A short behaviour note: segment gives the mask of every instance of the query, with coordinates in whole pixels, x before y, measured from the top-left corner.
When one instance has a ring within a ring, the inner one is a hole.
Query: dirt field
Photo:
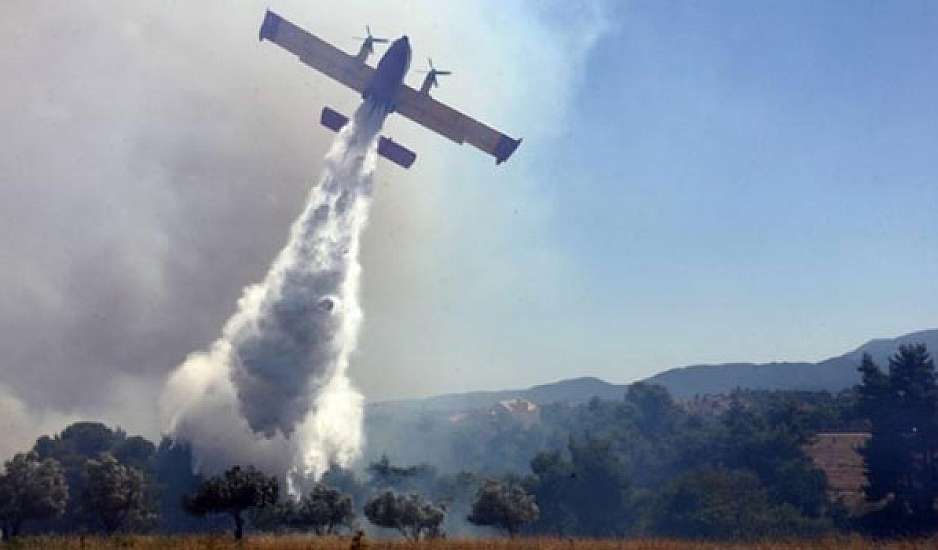
[[[871,437],[866,433],[819,433],[812,444],[804,450],[819,468],[823,470],[827,476],[831,491],[831,497],[842,501],[853,513],[861,513],[870,509],[865,500],[862,487],[866,481],[862,457],[857,450]]]
[[[623,541],[609,539],[595,540],[575,540],[551,538],[485,539],[454,539],[424,542],[415,545],[401,540],[387,541],[366,540],[362,550],[403,550],[416,547],[427,550],[613,550],[754,549],[758,550],[843,549],[869,550],[880,549],[911,550],[938,548],[938,539],[911,541],[876,542],[858,537],[844,537],[819,540],[786,542],[772,541],[742,544],[685,542],[659,539],[646,539]],[[111,537],[110,538],[50,537],[23,538],[9,546],[13,549],[107,549],[114,548],[200,550],[231,549],[256,550],[349,550],[352,542],[347,538],[324,538],[304,536],[268,536],[248,537],[239,545],[231,537],[213,536],[172,537],[146,536]]]

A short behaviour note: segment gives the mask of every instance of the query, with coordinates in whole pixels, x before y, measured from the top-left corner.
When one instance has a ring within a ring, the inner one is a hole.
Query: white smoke
[[[361,233],[367,221],[377,155],[376,138],[387,112],[369,101],[358,110],[350,123],[340,132],[326,158],[326,166],[319,185],[312,189],[305,209],[292,226],[290,238],[261,283],[245,288],[236,312],[225,324],[221,337],[205,352],[193,353],[171,374],[160,403],[165,431],[192,445],[199,471],[216,471],[237,463],[247,463],[289,476],[291,483],[320,475],[331,462],[346,464],[359,455],[362,444],[362,397],[346,376],[350,354],[355,348],[363,315],[358,300],[361,268],[358,259]]]

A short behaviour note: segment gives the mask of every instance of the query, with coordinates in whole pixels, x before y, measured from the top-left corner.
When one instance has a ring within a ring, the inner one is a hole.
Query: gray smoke
[[[361,233],[367,222],[376,156],[376,137],[387,114],[383,108],[368,101],[357,111],[351,123],[341,131],[328,155],[321,182],[311,192],[305,209],[292,226],[289,242],[278,256],[261,283],[246,287],[235,312],[210,350],[193,354],[171,375],[161,402],[165,428],[176,437],[192,444],[200,470],[213,471],[242,461],[287,474],[295,481],[320,474],[331,462],[347,464],[360,453],[362,442],[362,398],[346,377],[350,354],[355,348],[362,316],[358,300],[361,268],[358,259]]]

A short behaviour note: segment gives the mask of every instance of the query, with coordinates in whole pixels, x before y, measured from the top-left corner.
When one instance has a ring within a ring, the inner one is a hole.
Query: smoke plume
[[[358,299],[361,267],[358,260],[360,235],[367,222],[376,157],[376,137],[387,113],[379,106],[367,101],[339,134],[327,156],[322,181],[311,191],[306,207],[292,227],[289,239],[261,283],[245,288],[235,314],[226,322],[220,338],[206,351],[191,354],[170,377],[161,401],[164,427],[171,435],[192,445],[200,471],[215,471],[236,463],[250,463],[271,471],[285,474],[294,482],[318,475],[332,462],[346,464],[359,454],[362,443],[362,398],[346,376],[350,355],[356,345],[362,314]]]

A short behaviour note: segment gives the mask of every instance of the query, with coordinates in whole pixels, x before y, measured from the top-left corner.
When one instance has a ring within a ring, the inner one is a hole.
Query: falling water
[[[280,472],[295,482],[319,475],[331,462],[346,464],[359,454],[362,444],[362,398],[347,377],[350,355],[355,348],[363,316],[358,300],[361,267],[358,260],[361,232],[367,224],[376,158],[377,135],[387,114],[383,108],[366,101],[339,134],[327,156],[320,184],[311,190],[306,207],[292,227],[288,243],[279,254],[261,283],[246,287],[234,315],[226,322],[220,338],[206,351],[193,353],[172,373],[160,402],[166,431],[192,446],[200,471],[215,471],[236,463],[250,463],[273,472]]]

